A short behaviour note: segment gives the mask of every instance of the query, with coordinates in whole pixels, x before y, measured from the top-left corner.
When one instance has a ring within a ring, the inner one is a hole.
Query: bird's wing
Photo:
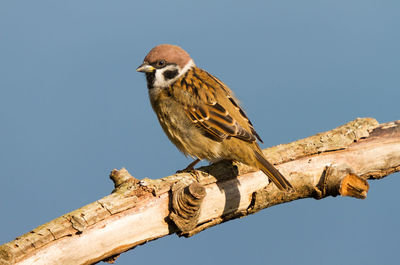
[[[205,135],[217,141],[221,141],[228,138],[233,137],[249,142],[253,142],[258,139],[261,140],[250,121],[228,87],[215,77],[205,71],[198,68],[192,68],[180,79],[176,81],[180,88],[175,90],[172,86],[172,92],[181,94],[175,96],[183,103],[185,112],[192,122],[204,129]]]

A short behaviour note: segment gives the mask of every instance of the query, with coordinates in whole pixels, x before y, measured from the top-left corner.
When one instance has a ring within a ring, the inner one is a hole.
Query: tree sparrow
[[[289,191],[293,190],[292,186],[273,165],[268,162],[257,143],[257,139],[262,142],[244,111],[230,89],[222,82],[212,75],[196,66],[188,53],[178,46],[167,44],[163,44],[152,48],[136,71],[146,73],[147,85],[151,104],[165,133],[181,152],[197,159],[186,168],[191,169],[201,159],[206,159],[212,162],[225,159],[238,161],[245,164],[263,171],[268,177],[279,189]]]

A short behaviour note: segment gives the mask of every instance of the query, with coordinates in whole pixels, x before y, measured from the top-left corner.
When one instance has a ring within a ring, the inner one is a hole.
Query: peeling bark
[[[110,176],[116,187],[110,195],[40,226],[8,243],[0,246],[0,264],[92,264],[102,260],[113,263],[120,253],[147,242],[174,233],[189,237],[205,229],[231,219],[251,214],[274,205],[304,198],[322,199],[328,196],[349,196],[362,199],[366,198],[369,187],[367,179],[379,179],[400,170],[400,121],[392,122],[379,125],[375,119],[367,118],[355,120],[335,129],[287,144],[280,145],[264,150],[266,156],[294,186],[296,193],[286,193],[277,189],[273,184],[269,184],[265,174],[238,163],[222,162],[187,173],[181,173],[155,180],[147,179],[139,180],[131,176],[125,169],[113,170]]]

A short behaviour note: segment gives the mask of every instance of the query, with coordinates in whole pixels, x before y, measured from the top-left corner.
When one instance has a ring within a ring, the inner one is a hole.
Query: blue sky
[[[178,44],[190,53],[196,64],[217,76],[234,90],[264,141],[264,147],[288,142],[330,129],[359,117],[373,117],[382,122],[399,120],[400,76],[400,2],[363,0],[347,1],[196,1],[5,1],[0,2],[0,158],[1,170],[0,201],[0,243],[5,243],[43,223],[109,194],[113,187],[108,175],[113,168],[125,167],[137,178],[158,178],[169,175],[191,162],[177,151],[163,133],[149,104],[144,76],[134,71],[152,47],[161,43]],[[330,198],[319,201],[308,199],[274,207],[243,219],[231,221],[207,230],[187,240],[173,235],[138,247],[120,257],[117,264],[149,263],[184,264],[226,263],[235,264],[380,264],[396,264],[400,234],[398,226],[400,219],[398,191],[400,173],[382,180],[370,182],[371,189],[366,200],[343,198]]]

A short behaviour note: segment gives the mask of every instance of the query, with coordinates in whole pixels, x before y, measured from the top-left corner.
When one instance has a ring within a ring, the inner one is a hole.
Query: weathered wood
[[[221,162],[201,169],[192,174],[182,173],[156,180],[146,179],[140,181],[134,178],[124,169],[113,171],[110,176],[114,182],[115,188],[111,194],[99,200],[60,217],[31,231],[0,247],[0,264],[91,264],[104,259],[110,263],[121,253],[146,242],[176,232],[185,236],[191,236],[207,228],[228,220],[253,213],[271,206],[303,198],[312,198],[321,199],[328,196],[351,196],[357,198],[365,198],[369,189],[367,179],[378,179],[400,170],[400,121],[380,125],[372,118],[356,120],[330,131],[322,133],[291,143],[270,148],[264,151],[270,162],[277,164],[277,168],[285,175],[295,188],[296,192],[286,193],[269,184],[264,174],[259,171],[254,173],[251,168],[237,163]]]
[[[203,200],[206,194],[205,188],[201,184],[194,182],[188,185],[182,182],[178,182],[172,186],[172,208],[169,217],[171,219],[181,232],[185,233],[195,228],[198,223],[200,212],[200,208]]]

